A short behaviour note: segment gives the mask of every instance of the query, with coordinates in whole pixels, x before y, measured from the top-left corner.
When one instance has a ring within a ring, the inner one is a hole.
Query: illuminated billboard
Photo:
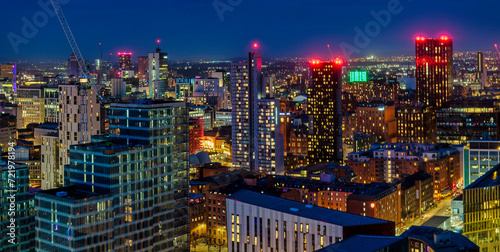
[[[349,71],[349,78],[350,82],[367,82],[367,72],[365,71],[359,70]]]

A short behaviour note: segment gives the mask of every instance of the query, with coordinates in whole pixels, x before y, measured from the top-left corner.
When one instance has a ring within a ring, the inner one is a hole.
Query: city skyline
[[[138,5],[134,8],[128,8],[133,1],[100,3],[94,0],[85,5],[72,1],[60,2],[86,59],[100,58],[100,42],[105,60],[111,52],[113,60],[117,60],[117,51],[132,51],[134,63],[137,56],[144,56],[155,48],[157,39],[161,41],[160,46],[174,58],[179,60],[196,59],[227,59],[237,57],[250,49],[254,42],[259,42],[259,52],[271,57],[290,55],[300,57],[330,57],[326,45],[330,44],[335,55],[356,57],[398,55],[413,55],[413,40],[416,35],[438,38],[441,34],[446,34],[456,41],[455,50],[494,50],[493,46],[500,38],[488,34],[499,25],[494,18],[497,3],[489,1],[482,5],[466,6],[455,1],[402,1],[396,0],[372,1],[362,0],[359,4],[318,1],[306,2],[296,1],[274,1],[268,4],[261,1],[234,1],[218,0],[204,3],[176,3],[176,8],[168,8],[169,3],[155,2],[158,8],[150,8],[146,5]],[[11,11],[4,17],[16,23],[0,28],[5,37],[0,42],[0,61],[47,59],[62,60],[70,56],[72,51],[67,44],[56,17],[46,13],[51,7],[48,0],[46,4],[22,6],[16,2],[3,3]],[[354,43],[357,35],[356,27],[366,33],[366,27],[370,25],[368,40],[361,43]],[[155,15],[165,16],[165,27],[155,19]],[[26,23],[32,24],[35,29],[23,28]],[[87,20],[82,14],[98,17]],[[172,36],[168,34],[186,34],[183,36]],[[113,26],[115,20],[123,20]],[[249,29],[238,29],[242,25]],[[434,5],[432,9],[427,8],[430,4]],[[258,18],[253,21],[253,16],[266,18]],[[389,10],[390,18],[386,16]]]
[[[264,1],[224,0],[196,1],[112,1],[31,0],[5,3],[4,40],[0,40],[0,222],[2,251],[69,251],[80,252],[103,251],[311,252],[380,251],[417,252],[500,252],[500,63],[500,38],[494,32],[500,21],[496,12],[500,3],[489,0],[469,6],[464,0],[357,0]]]

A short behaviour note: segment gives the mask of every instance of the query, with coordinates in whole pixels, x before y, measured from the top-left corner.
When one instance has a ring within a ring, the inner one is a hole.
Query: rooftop
[[[498,176],[500,169],[500,165],[496,165],[495,167],[491,169],[464,189],[464,190],[477,188],[490,187],[496,186],[500,185],[500,176]]]
[[[345,239],[340,242],[335,243],[320,250],[317,250],[317,252],[346,252],[350,251],[363,252],[368,252],[377,251],[384,248],[389,246],[404,239],[403,237],[387,236],[382,236],[360,235],[356,235]]]
[[[449,216],[433,216],[423,224],[421,225],[424,226],[429,227],[433,227],[437,228],[442,225],[445,221],[449,219]]]
[[[474,249],[479,252],[478,246],[462,235],[454,232],[448,231],[443,231],[442,229],[438,228],[422,226],[412,226],[406,231],[399,237],[406,237],[420,240],[424,242],[431,247],[433,251],[438,252],[446,252],[457,251],[457,248],[464,248],[459,251],[469,251],[464,249]],[[437,240],[443,240],[446,242],[440,243],[435,243],[435,235],[443,236],[443,238]],[[446,239],[448,236],[449,240]]]
[[[162,100],[142,99],[133,99],[129,100],[123,101],[124,100],[112,102],[110,105],[112,107],[133,108],[153,108],[172,107],[172,106],[176,107],[185,106],[185,102],[181,102],[173,100]]]
[[[55,197],[62,200],[69,201],[73,201],[84,200],[95,197],[104,196],[106,195],[104,194],[100,194],[89,192],[87,192],[75,189],[74,186],[65,186],[67,187],[62,187],[48,190],[44,190],[36,192],[35,195],[43,197],[45,195],[43,194],[53,197]]]
[[[276,211],[298,216],[309,219],[321,221],[342,226],[352,226],[390,223],[389,221],[353,214],[310,205],[298,202],[246,190],[241,190],[226,198],[236,201],[241,202]]]
[[[401,187],[404,191],[405,190],[414,186],[416,181],[420,181],[425,180],[430,178],[432,181],[432,176],[429,174],[425,172],[421,171],[418,172],[413,174],[403,179]]]

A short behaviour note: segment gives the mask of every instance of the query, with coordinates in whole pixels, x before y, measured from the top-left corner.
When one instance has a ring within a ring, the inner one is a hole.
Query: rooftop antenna
[[[157,46],[157,47],[156,51],[159,52],[161,51],[160,47],[159,49],[160,39],[158,39],[156,40]]]

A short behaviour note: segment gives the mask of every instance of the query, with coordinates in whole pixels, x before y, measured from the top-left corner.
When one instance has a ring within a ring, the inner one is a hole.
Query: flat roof
[[[457,248],[479,249],[477,248],[479,247],[463,235],[450,231],[445,231],[439,228],[430,227],[422,226],[412,226],[399,236],[401,237],[406,237],[420,240],[426,243],[435,251],[451,251],[457,251]],[[434,234],[446,234],[450,235],[451,243],[441,245],[434,242]]]
[[[83,191],[75,189],[74,186],[65,186],[67,187],[63,187],[52,189],[39,191],[34,194],[38,195],[42,195],[45,194],[50,195],[53,197],[72,201],[86,199],[98,196],[104,196],[107,194],[101,194],[90,192]],[[68,194],[64,196],[57,196],[58,191],[59,192],[65,192]]]
[[[383,220],[334,210],[302,203],[294,201],[246,190],[241,190],[226,198],[233,200],[280,212],[298,216],[309,219],[321,221],[341,226],[351,226],[366,225],[388,223],[392,223],[389,221]]]
[[[317,252],[341,252],[354,251],[358,252],[377,251],[400,241],[406,238],[401,237],[391,236],[382,236],[360,235],[355,235],[345,239],[340,242],[330,245],[320,250],[317,250]]]
[[[173,107],[177,107],[186,106],[185,102],[172,100],[163,100],[143,99],[139,99],[137,100],[115,101],[110,104],[110,107],[125,108],[156,108]]]
[[[496,186],[500,185],[500,178],[499,173],[500,169],[500,165],[496,165],[495,167],[491,169],[464,189],[464,190],[477,188],[490,187]]]
[[[446,216],[434,216],[432,217],[424,223],[421,225],[424,226],[437,228],[441,225],[448,219],[450,218]]]

